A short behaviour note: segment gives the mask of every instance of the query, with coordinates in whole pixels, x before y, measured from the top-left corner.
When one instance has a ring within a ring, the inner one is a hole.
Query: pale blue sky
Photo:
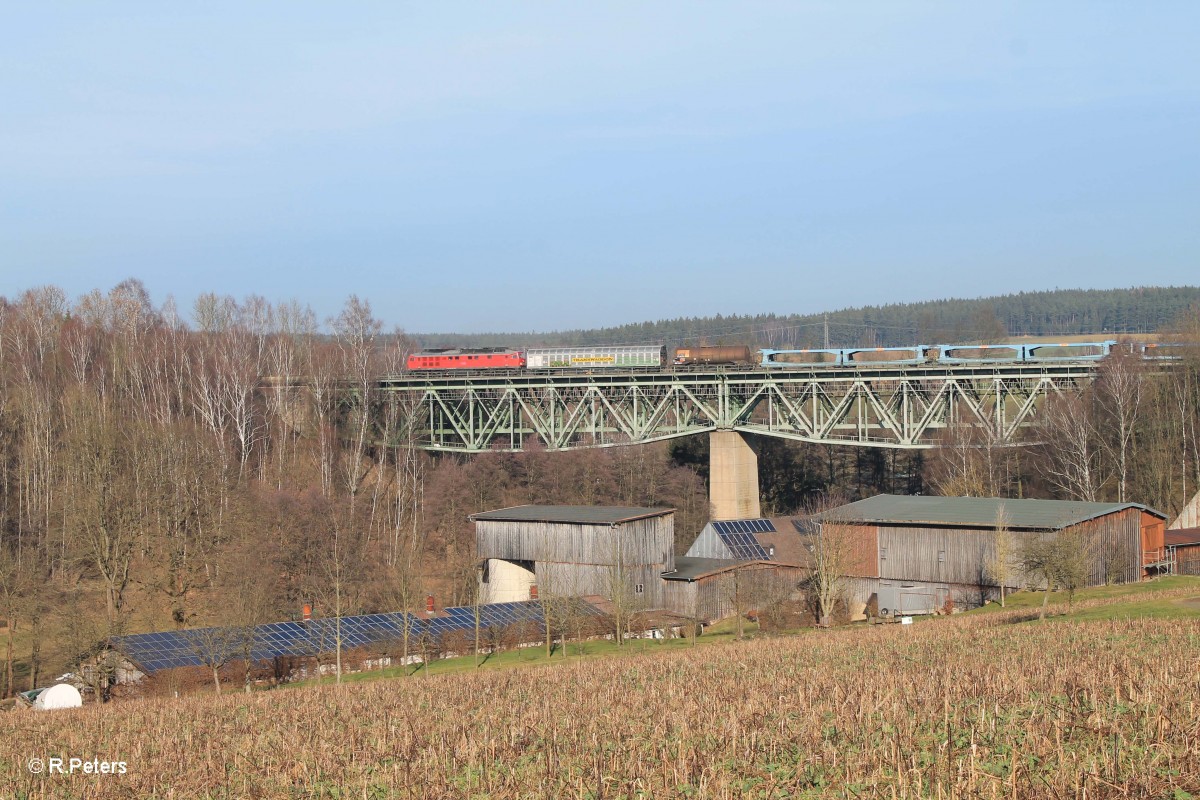
[[[0,296],[52,282],[74,296],[137,276],[160,302],[170,293],[186,309],[201,291],[302,300],[329,317],[351,292],[370,299],[378,316],[412,331],[544,330],[717,313],[806,312],[846,306],[1038,289],[1200,283],[1200,3],[1181,3],[348,3],[112,3],[0,5]]]

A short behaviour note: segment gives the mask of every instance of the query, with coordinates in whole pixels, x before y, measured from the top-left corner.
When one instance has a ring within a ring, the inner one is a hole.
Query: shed
[[[889,596],[903,594],[926,597],[925,605],[940,608],[948,599],[958,606],[974,606],[986,601],[997,588],[987,566],[995,559],[997,521],[1003,516],[1007,528],[1017,540],[1032,536],[1051,537],[1070,531],[1082,533],[1093,545],[1090,584],[1139,580],[1164,563],[1164,515],[1141,504],[968,497],[900,496],[883,494],[835,508],[818,516],[834,535],[845,536],[855,554],[846,573],[860,580],[857,601],[865,605],[871,592]],[[1032,577],[1021,574],[1014,563],[1008,585],[1013,588],[1029,585]]]
[[[674,508],[527,505],[479,513],[471,517],[476,529],[477,556],[482,560],[481,582],[486,603],[529,598],[531,586],[558,595],[600,595],[611,597],[616,590],[627,592],[639,607],[662,608],[661,574],[675,570],[674,545]]]
[[[756,609],[777,601],[790,598],[804,573],[801,568],[768,560],[737,560],[682,556],[676,558],[675,571],[662,574],[665,604],[668,609],[687,618],[707,623]]]
[[[1200,575],[1200,527],[1190,527],[1192,528],[1173,529],[1165,531],[1165,544],[1168,559],[1171,563],[1172,571],[1179,574],[1192,575]]]
[[[706,622],[722,619],[751,608],[785,599],[794,594],[799,583],[808,572],[810,554],[806,537],[811,534],[812,521],[804,516],[711,521],[702,530],[685,556],[676,558],[676,571],[664,573],[664,600],[668,608],[677,613]]]

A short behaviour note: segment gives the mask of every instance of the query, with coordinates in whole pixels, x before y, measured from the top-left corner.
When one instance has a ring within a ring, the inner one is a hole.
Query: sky
[[[0,297],[53,283],[73,297],[138,277],[158,303],[171,297],[185,312],[202,292],[307,303],[325,320],[353,294],[369,300],[377,318],[412,332],[546,331],[715,314],[806,313],[852,306],[1048,289],[1200,284],[1200,4],[1193,2],[787,3],[393,3],[13,3],[0,7]]]

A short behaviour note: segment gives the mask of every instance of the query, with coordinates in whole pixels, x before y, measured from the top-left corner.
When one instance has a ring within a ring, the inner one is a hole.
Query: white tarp
[[[82,703],[80,692],[73,686],[64,683],[52,686],[41,692],[37,697],[34,703],[35,708],[41,710],[51,710],[80,707]]]

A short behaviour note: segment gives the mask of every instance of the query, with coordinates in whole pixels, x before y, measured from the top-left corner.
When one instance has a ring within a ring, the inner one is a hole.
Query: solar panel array
[[[309,657],[332,652],[337,648],[337,618],[320,618],[304,622],[276,622],[245,629],[231,628],[211,628],[129,635],[111,639],[111,646],[133,661],[148,674],[165,669],[201,666],[221,660],[221,655],[240,660],[248,651],[252,661],[261,662],[280,657]],[[427,617],[415,614],[391,613],[341,617],[341,644],[344,650],[401,641],[407,624],[410,641],[457,631],[473,631],[475,626],[475,606],[445,608],[442,616]],[[524,623],[543,624],[542,607],[536,600],[482,605],[478,607],[481,629],[504,628]],[[592,605],[579,601],[581,613],[599,614]]]
[[[735,558],[741,560],[769,560],[768,552],[758,543],[755,533],[774,533],[776,529],[769,519],[754,519],[752,520],[717,521],[712,524],[722,542],[729,548]]]

